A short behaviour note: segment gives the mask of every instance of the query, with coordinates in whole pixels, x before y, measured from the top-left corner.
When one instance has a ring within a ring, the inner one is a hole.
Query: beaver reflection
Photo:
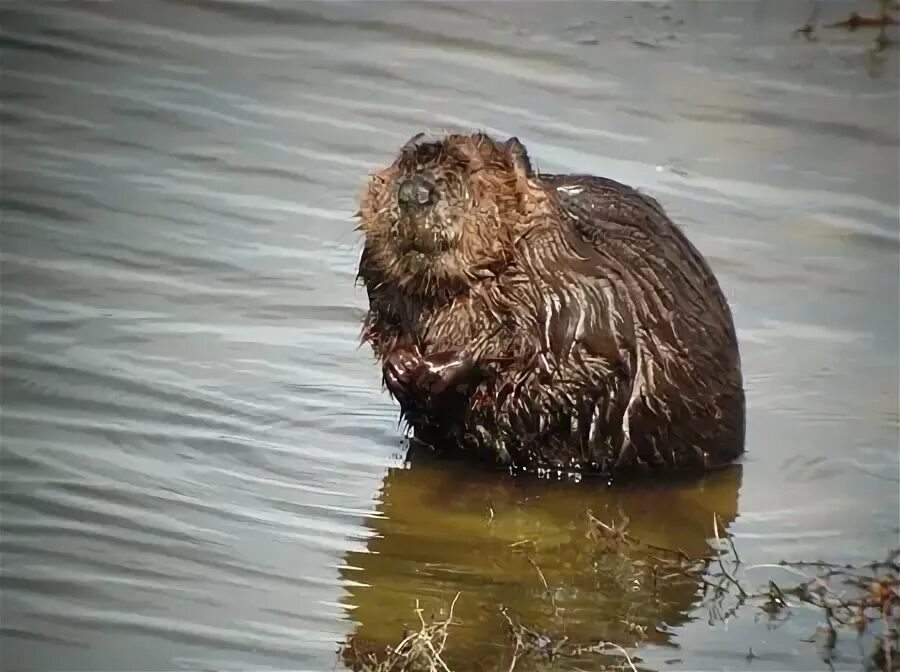
[[[646,543],[699,555],[707,551],[714,511],[726,527],[736,518],[741,473],[739,465],[688,484],[646,484],[616,488],[522,479],[504,474],[474,473],[463,466],[419,460],[408,469],[392,469],[384,480],[378,516],[368,521],[374,534],[365,551],[349,553],[341,573],[348,586],[344,601],[356,626],[342,652],[348,664],[369,652],[380,654],[403,638],[405,628],[418,629],[420,624],[414,611],[417,598],[426,618],[443,615],[456,593],[460,592],[442,659],[454,670],[508,669],[513,649],[500,605],[523,624],[554,639],[585,644],[607,641],[630,647],[640,641],[667,645],[671,630],[684,623],[700,599],[701,579],[682,575],[652,582],[649,569],[640,564],[647,556],[635,550],[605,555],[597,541],[588,537],[587,510],[604,522],[618,523],[623,515],[630,519],[629,533]],[[578,660],[580,669],[596,669],[601,662],[595,654]],[[515,669],[528,669],[535,661],[519,660]]]

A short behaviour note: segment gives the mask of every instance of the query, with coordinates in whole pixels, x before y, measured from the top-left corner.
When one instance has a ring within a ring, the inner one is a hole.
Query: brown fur
[[[360,227],[365,239],[358,275],[367,288],[370,306],[362,334],[384,366],[386,383],[416,435],[437,447],[522,468],[612,472],[714,468],[730,461],[743,452],[744,402],[738,350],[730,310],[708,265],[654,200],[611,180],[594,177],[534,173],[525,149],[515,137],[502,144],[481,133],[410,139],[390,166],[374,175],[361,200]],[[411,176],[422,176],[435,186],[427,206],[399,208],[398,187]]]

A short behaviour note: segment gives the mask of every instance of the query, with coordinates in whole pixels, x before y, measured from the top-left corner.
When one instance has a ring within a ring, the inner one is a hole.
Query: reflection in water
[[[603,553],[603,542],[591,537],[588,511],[605,523],[618,524],[627,518],[629,534],[648,545],[683,551],[693,556],[709,551],[707,540],[713,537],[713,514],[726,526],[736,519],[741,465],[692,482],[607,488],[599,482],[578,483],[530,480],[419,459],[387,473],[376,515],[368,521],[375,534],[364,550],[348,552],[342,574],[350,594],[344,600],[356,625],[345,652],[350,660],[400,642],[406,627],[418,627],[417,600],[425,615],[444,613],[458,592],[444,658],[451,669],[507,669],[513,649],[501,606],[515,619],[557,641],[590,646],[604,640],[628,647],[644,642],[671,646],[671,630],[686,622],[701,596],[701,579],[684,575],[665,576],[652,570],[656,551]],[[578,664],[591,665],[590,655]]]

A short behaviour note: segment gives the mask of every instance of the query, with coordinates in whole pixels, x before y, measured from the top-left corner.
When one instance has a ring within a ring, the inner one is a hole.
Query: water
[[[628,578],[634,566],[603,564],[585,536],[587,510],[608,523],[629,515],[632,533],[650,542],[702,552],[716,512],[735,538],[745,564],[798,560],[861,562],[879,559],[898,542],[898,51],[871,56],[872,32],[821,31],[815,43],[790,35],[810,17],[808,3],[576,4],[224,2],[149,1],[5,3],[1,20],[2,78],[2,667],[7,670],[340,669],[337,647],[350,639],[363,649],[398,641],[419,600],[429,614],[458,598],[447,656],[460,669],[507,669],[511,661],[499,605],[551,636],[630,643],[636,624],[649,633],[639,654],[650,669],[827,669],[815,644],[807,642],[823,615],[803,606],[778,630],[745,605],[726,623],[709,624],[697,581],[671,580],[656,597]],[[352,217],[366,174],[389,161],[401,143],[418,131],[462,126],[521,137],[541,170],[595,172],[639,186],[658,198],[710,260],[733,306],[742,348],[748,398],[748,455],[738,470],[695,483],[623,490],[524,481],[419,462],[406,469],[396,407],[383,391],[370,351],[356,347],[365,294],[353,284],[359,246]],[[600,669],[596,655],[572,661],[521,660],[516,668]],[[858,669],[861,654],[852,637],[840,639],[835,669]],[[819,21],[837,21],[858,4],[820,5]],[[786,579],[784,571],[764,568],[747,573],[753,580]]]

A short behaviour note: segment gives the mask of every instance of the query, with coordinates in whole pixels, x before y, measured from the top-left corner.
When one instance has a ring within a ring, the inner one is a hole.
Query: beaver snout
[[[397,189],[397,198],[400,212],[394,229],[396,234],[395,243],[401,253],[413,252],[426,255],[430,255],[447,251],[451,245],[454,234],[441,206],[437,186],[426,176],[417,174],[402,180]]]
[[[436,201],[437,191],[436,186],[423,176],[417,175],[407,179],[400,184],[397,197],[400,207],[406,210],[417,210],[431,205]]]

